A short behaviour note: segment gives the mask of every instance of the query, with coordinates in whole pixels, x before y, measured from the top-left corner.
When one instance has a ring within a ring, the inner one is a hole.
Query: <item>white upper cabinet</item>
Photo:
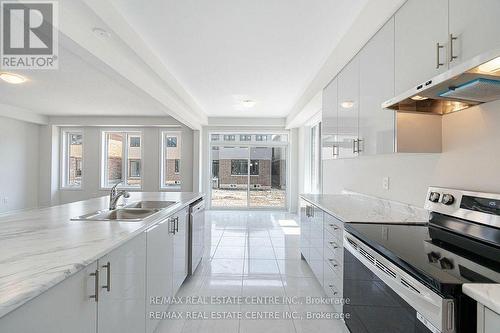
[[[392,17],[374,36],[365,46],[359,54],[360,81],[359,126],[359,153],[365,155],[394,153],[395,115],[394,111],[380,108],[382,103],[394,95],[394,20]]]
[[[447,44],[449,36],[448,31],[448,0],[408,0],[398,11],[395,15],[395,96],[443,72],[448,69]],[[477,6],[477,1],[472,1]]]
[[[100,274],[100,294],[98,304],[98,332],[114,333],[127,332],[145,332],[146,286],[146,237],[143,233],[98,260]]]
[[[338,84],[337,77],[324,88],[322,96],[322,159],[331,159],[337,157],[338,151],[336,144],[338,129]]]
[[[358,146],[359,92],[359,57],[355,56],[351,61],[338,75],[338,131],[337,135],[338,155],[340,158],[357,157]]]
[[[450,38],[449,43],[453,43],[450,49],[450,65],[453,66],[484,52],[500,47],[500,0],[482,0],[478,1],[464,0],[449,0],[449,26]],[[452,51],[455,58],[451,61],[451,49]],[[457,38],[451,41],[451,37]]]

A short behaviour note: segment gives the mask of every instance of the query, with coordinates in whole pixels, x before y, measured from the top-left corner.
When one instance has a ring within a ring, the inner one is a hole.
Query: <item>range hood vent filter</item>
[[[473,80],[451,89],[438,95],[441,97],[469,101],[484,103],[500,99],[500,81],[491,79],[478,78],[478,79]]]

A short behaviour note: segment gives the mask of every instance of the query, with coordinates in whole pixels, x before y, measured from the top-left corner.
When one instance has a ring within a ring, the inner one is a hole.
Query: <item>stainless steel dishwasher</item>
[[[195,271],[201,260],[203,255],[204,249],[205,220],[205,204],[203,199],[198,200],[198,201],[191,205],[190,210],[189,231],[189,237],[188,270],[188,274],[191,275]]]

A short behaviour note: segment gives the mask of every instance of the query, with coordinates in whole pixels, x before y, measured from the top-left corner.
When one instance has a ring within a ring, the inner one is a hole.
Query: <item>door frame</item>
[[[288,211],[290,206],[290,182],[291,178],[290,169],[290,160],[291,148],[290,150],[291,132],[284,130],[258,130],[260,129],[252,130],[244,129],[246,130],[215,130],[207,131],[206,139],[208,143],[208,148],[207,157],[209,166],[206,180],[207,186],[207,193],[208,209],[224,210],[241,210],[266,211]],[[286,170],[286,181],[287,183],[285,197],[285,207],[251,207],[249,203],[250,187],[250,167],[248,167],[247,174],[247,205],[239,207],[212,207],[212,186],[211,182],[212,168],[212,146],[226,147],[237,147],[248,148],[248,155],[247,160],[250,161],[251,148],[262,147],[276,147],[285,148],[286,150],[285,156]],[[211,134],[233,134],[238,135],[253,134],[264,134],[287,135],[288,139],[286,142],[266,141],[261,144],[240,142],[230,143],[222,141],[211,142]]]

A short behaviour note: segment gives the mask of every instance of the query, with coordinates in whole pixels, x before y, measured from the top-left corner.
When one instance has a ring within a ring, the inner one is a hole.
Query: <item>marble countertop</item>
[[[474,299],[488,308],[499,314],[500,314],[500,284],[477,284],[462,284],[462,291],[467,295]]]
[[[345,192],[342,194],[328,194],[324,195],[318,194],[301,194],[300,197],[320,208],[331,215],[344,222],[359,223],[401,223],[416,224],[427,223],[429,219],[429,213],[425,209],[398,202],[391,201],[370,196],[353,192]]]
[[[109,201],[108,196],[68,204],[0,216],[0,318],[98,259],[168,216],[202,197],[202,193],[172,192],[137,192],[131,194],[129,199],[120,199],[119,203],[123,202],[130,203],[143,200],[176,201],[177,203],[140,222],[78,221],[70,221],[71,218],[107,208]]]

